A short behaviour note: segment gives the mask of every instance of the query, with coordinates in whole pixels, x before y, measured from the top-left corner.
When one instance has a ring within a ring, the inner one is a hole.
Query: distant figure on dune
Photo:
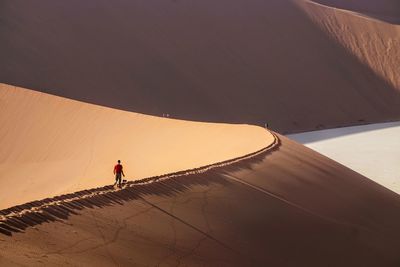
[[[122,186],[121,179],[121,174],[124,178],[125,176],[123,170],[123,165],[122,167],[121,162],[119,159],[118,162],[114,167],[114,171],[115,179],[116,180],[114,184],[114,187],[117,183],[119,188],[120,187]]]

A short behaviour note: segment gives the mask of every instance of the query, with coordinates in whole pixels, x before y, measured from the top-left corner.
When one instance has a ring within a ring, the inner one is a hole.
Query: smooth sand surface
[[[400,65],[398,27],[388,23],[376,23],[366,16],[362,18],[353,12],[341,12],[333,7],[311,5],[308,1],[274,0],[132,1],[79,0],[63,1],[43,0],[38,3],[15,0],[4,0],[1,5],[0,46],[2,53],[0,64],[0,81],[92,103],[158,116],[166,112],[177,118],[204,121],[249,123],[260,125],[267,123],[276,131],[286,133],[400,119],[400,93],[398,69]],[[382,9],[391,10],[389,1],[376,1]]]
[[[376,124],[350,127],[310,132],[290,135],[288,137],[299,142],[316,151],[356,171],[395,192],[400,194],[400,122]]]
[[[33,91],[3,84],[0,85],[0,209],[34,200],[114,183],[113,168],[119,158],[125,167],[126,179],[132,180],[199,167],[252,153],[269,145],[275,138],[265,129],[256,126],[202,123],[196,123],[177,120],[160,118],[122,111],[84,103]]]
[[[46,208],[39,214],[26,214],[19,219],[9,220],[0,226],[4,234],[7,227],[12,228],[12,237],[0,233],[0,265],[34,265],[135,266],[349,266],[398,266],[400,262],[398,250],[400,243],[400,196],[349,169],[280,135],[281,146],[272,151],[233,165],[201,174],[179,177],[123,190],[81,201]]]

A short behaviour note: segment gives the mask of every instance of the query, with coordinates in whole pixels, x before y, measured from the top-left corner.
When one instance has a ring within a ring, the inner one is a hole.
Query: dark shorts
[[[120,183],[121,181],[121,173],[116,173],[115,177],[116,181]]]

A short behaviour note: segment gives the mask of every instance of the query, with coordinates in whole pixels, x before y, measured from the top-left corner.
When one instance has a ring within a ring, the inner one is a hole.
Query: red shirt
[[[115,164],[114,171],[116,173],[122,173],[122,170],[123,168],[121,164],[117,164],[116,166]]]

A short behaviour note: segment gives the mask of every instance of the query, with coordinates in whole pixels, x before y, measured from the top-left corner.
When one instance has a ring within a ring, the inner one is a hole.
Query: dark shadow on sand
[[[78,100],[125,110],[160,116],[166,112],[175,118],[202,121],[244,123],[262,125],[268,122],[273,129],[283,134],[400,119],[400,92],[343,47],[334,41],[300,9],[290,1],[275,0],[263,1],[200,1],[202,9],[197,9],[196,5],[165,1],[135,2],[116,0],[111,3],[103,0],[95,2],[97,8],[93,8],[93,1],[71,1],[59,2],[44,0],[37,3],[15,0],[6,0],[0,9],[0,36],[4,42],[0,42],[0,50],[4,55],[0,63],[0,81]],[[379,101],[363,101],[364,96],[354,97],[354,89],[370,94],[376,90]],[[310,60],[310,47],[323,50],[317,58]],[[173,16],[178,7],[191,18]],[[212,19],[216,20],[216,31],[205,26]],[[194,33],[204,44],[200,46],[189,37]],[[348,113],[340,117],[336,111],[339,106]],[[239,11],[234,8],[239,5],[248,7]],[[212,10],[216,13],[209,18],[207,10]],[[158,14],[161,7],[165,8],[165,15]],[[138,16],[142,10],[148,12],[144,17]],[[319,75],[324,75],[324,79],[316,80]],[[277,9],[272,13],[268,10],[272,7]],[[137,16],[131,14],[139,12]]]
[[[77,215],[81,210],[86,209],[101,208],[116,205],[123,205],[125,202],[137,200],[149,195],[154,195],[166,197],[172,197],[188,190],[194,186],[208,186],[212,184],[217,184],[228,186],[232,183],[223,176],[224,173],[243,169],[252,169],[254,164],[260,163],[271,153],[279,148],[280,142],[278,139],[277,144],[270,149],[254,156],[226,166],[213,168],[203,173],[192,174],[186,175],[187,171],[153,177],[138,181],[128,181],[124,189],[116,189],[111,185],[77,192],[31,202],[1,210],[0,215],[6,216],[6,220],[0,220],[0,233],[11,237],[13,233],[22,233],[28,228],[45,223],[63,220],[67,220],[72,215]],[[203,168],[198,168],[194,170],[200,170]],[[101,192],[107,192],[102,194],[97,194]],[[167,178],[172,175],[175,177]]]
[[[387,129],[391,128],[400,127],[400,122],[391,122],[389,123],[383,123],[364,125],[338,128],[308,132],[301,133],[297,134],[287,135],[287,137],[300,143],[305,144],[325,140],[332,139],[345,136],[354,134],[365,133],[373,131]]]

